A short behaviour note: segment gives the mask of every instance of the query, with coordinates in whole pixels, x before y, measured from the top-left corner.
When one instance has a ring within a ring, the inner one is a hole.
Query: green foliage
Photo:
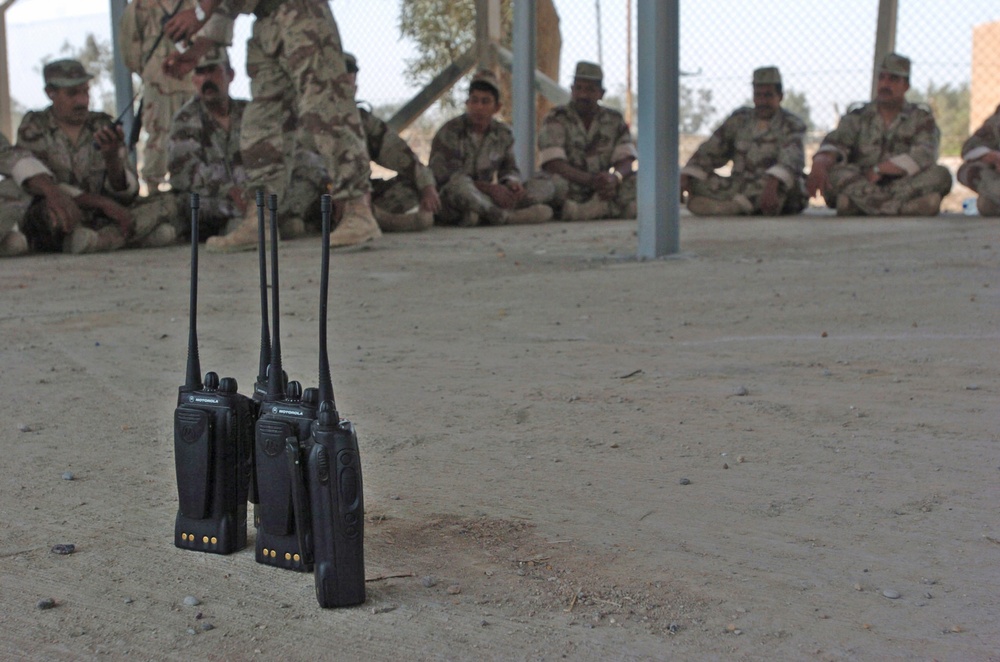
[[[679,114],[680,118],[679,129],[681,133],[696,134],[703,128],[708,129],[716,110],[712,103],[712,90],[703,88],[695,89],[689,88],[681,83],[679,87]]]
[[[811,109],[809,105],[804,92],[799,92],[789,89],[784,92],[784,97],[782,103],[782,107],[798,116],[806,125],[807,132],[813,132],[816,128],[815,124],[811,118]]]
[[[911,101],[928,105],[933,112],[941,133],[941,141],[940,152],[941,156],[960,156],[962,145],[969,136],[970,92],[969,84],[966,82],[954,87],[949,83],[938,86],[932,80],[925,91],[911,89],[908,96]]]

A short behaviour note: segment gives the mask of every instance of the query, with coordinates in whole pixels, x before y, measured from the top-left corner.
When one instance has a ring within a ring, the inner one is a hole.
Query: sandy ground
[[[320,610],[310,577],[257,565],[250,549],[225,557],[181,551],[172,546],[176,497],[171,416],[185,371],[189,250],[183,247],[105,256],[45,256],[1,261],[3,397],[0,401],[0,658],[11,659],[724,660],[1000,660],[1000,353],[1000,224],[948,214],[936,219],[683,220],[680,256],[637,262],[634,222],[458,230],[387,236],[372,249],[333,256],[330,346],[339,410],[357,424],[364,463],[368,602],[354,609]],[[200,325],[202,368],[235,377],[245,392],[256,375],[259,326],[255,254],[201,258]],[[309,238],[281,245],[284,365],[293,379],[315,385],[319,241]],[[66,542],[77,546],[72,556],[49,551]]]

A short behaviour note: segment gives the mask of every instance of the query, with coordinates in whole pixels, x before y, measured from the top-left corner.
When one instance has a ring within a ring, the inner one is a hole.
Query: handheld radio
[[[299,571],[310,571],[312,567],[312,546],[307,517],[296,517],[295,501],[305,492],[301,472],[289,471],[286,443],[304,441],[310,437],[310,427],[318,412],[318,389],[310,388],[303,391],[299,382],[291,381],[286,386],[281,361],[279,314],[279,278],[278,274],[276,196],[270,195],[268,201],[270,220],[272,289],[272,334],[270,360],[267,372],[267,390],[262,399],[255,432],[254,455],[258,504],[255,510],[256,539],[255,558],[258,563]]]
[[[238,387],[235,378],[221,378],[214,372],[208,372],[202,382],[197,336],[197,312],[199,195],[191,194],[191,277],[189,334],[186,381],[179,389],[177,408],[174,414],[174,447],[179,503],[175,524],[174,543],[179,548],[218,554],[229,554],[244,548],[247,543],[246,517],[253,439],[253,417],[250,399],[237,393]]]
[[[327,307],[329,272],[329,242],[331,207],[331,196],[323,195],[321,201],[323,233],[319,324],[319,413],[312,425],[310,442],[302,449],[306,454],[307,480],[312,527],[314,572],[317,598],[321,607],[343,607],[362,603],[366,600],[363,542],[364,515],[362,473],[356,431],[350,421],[340,419],[335,403],[327,350]],[[289,453],[296,451],[289,440]]]

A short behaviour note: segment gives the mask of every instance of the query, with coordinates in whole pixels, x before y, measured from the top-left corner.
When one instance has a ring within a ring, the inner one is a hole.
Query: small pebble
[[[933,595],[929,592],[925,592],[923,596],[927,599],[932,599],[933,597]]]
[[[461,588],[459,584],[455,584],[448,586],[446,590],[448,594],[456,595],[461,593]]]
[[[723,465],[723,469],[725,470],[729,469],[729,467],[728,463],[724,463]]]
[[[183,600],[183,604],[186,606],[197,606],[201,604],[201,602],[198,598],[188,595]]]
[[[901,597],[899,592],[891,589],[887,589],[882,592],[884,597],[891,599],[897,599]]]
[[[71,554],[75,552],[75,544],[57,544],[51,548],[51,552],[56,554],[63,555],[67,555]]]
[[[429,575],[421,578],[422,585],[426,588],[430,588],[435,586],[438,582],[437,578]]]
[[[743,463],[745,462],[745,458],[743,455],[739,455],[737,459],[737,462],[742,464]]]
[[[195,629],[193,628],[187,628],[187,634],[192,635],[196,635],[197,633]]]
[[[201,629],[204,631],[210,631],[215,629],[215,627],[213,624],[206,622],[201,625]]]
[[[76,478],[72,472],[67,471],[62,474],[62,479],[68,481],[72,481]]]
[[[124,604],[131,604],[135,601],[131,598],[125,598],[124,600]]]
[[[24,424],[20,424],[18,428],[20,432],[27,433],[27,432],[31,432],[33,431],[30,425]]]
[[[749,394],[749,390],[744,386],[739,386],[734,390],[733,394],[736,396],[745,396]]]
[[[690,479],[686,478],[682,478],[678,481],[680,485],[688,485],[691,483]]]
[[[371,613],[374,615],[382,614],[391,612],[396,609],[396,605],[383,605],[371,608]]]
[[[46,610],[54,608],[56,604],[55,600],[51,598],[46,598],[39,601],[36,605],[37,609],[42,610]]]
[[[971,391],[976,391],[980,389],[980,385],[969,385],[965,387],[965,389]]]
[[[672,634],[676,634],[679,630],[679,625],[675,622],[671,622],[668,627],[668,631]]]

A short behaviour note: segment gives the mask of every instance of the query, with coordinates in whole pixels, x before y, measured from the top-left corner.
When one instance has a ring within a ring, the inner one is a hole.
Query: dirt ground
[[[172,545],[176,499],[171,418],[186,366],[189,252],[185,247],[94,256],[44,256],[0,261],[3,395],[0,401],[0,655],[3,659],[748,660],[1000,660],[1000,239],[998,222],[949,214],[935,219],[843,219],[816,215],[784,220],[683,220],[679,256],[638,262],[634,222],[470,229],[386,236],[372,249],[333,255],[329,349],[339,410],[357,425],[364,468],[368,602],[354,609],[320,610],[311,577],[257,565],[251,548],[227,557],[180,551]],[[245,393],[256,377],[259,325],[256,254],[203,255],[199,318],[202,368],[235,377]],[[307,386],[316,383],[319,240],[305,239],[281,245],[284,368]],[[76,553],[58,556],[51,547],[69,542]]]

